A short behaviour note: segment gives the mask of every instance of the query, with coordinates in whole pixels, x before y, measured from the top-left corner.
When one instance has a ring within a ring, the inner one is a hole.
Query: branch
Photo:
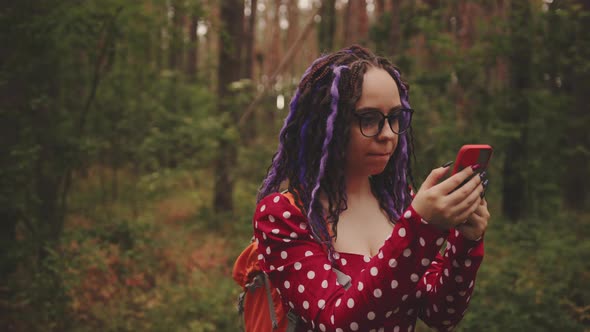
[[[238,127],[242,127],[253,112],[255,108],[263,98],[267,92],[268,88],[274,84],[278,76],[285,68],[287,64],[291,61],[297,50],[299,50],[301,45],[313,28],[315,24],[315,16],[319,14],[321,7],[313,13],[303,29],[295,41],[288,50],[278,66],[267,82],[263,87],[263,88],[249,105],[244,113],[241,117],[238,123]]]
[[[117,17],[120,13],[124,7],[120,6],[122,7],[118,7],[115,13],[107,24],[105,24],[105,29],[108,25],[109,30],[106,33],[106,37],[105,42],[100,50],[99,56],[97,58],[95,63],[92,83],[90,93],[86,99],[85,104],[80,117],[78,125],[79,137],[83,134],[87,115],[92,102],[94,100],[99,83],[102,77],[100,75],[101,64],[103,63],[106,56],[108,48],[113,41],[113,29],[115,21]]]

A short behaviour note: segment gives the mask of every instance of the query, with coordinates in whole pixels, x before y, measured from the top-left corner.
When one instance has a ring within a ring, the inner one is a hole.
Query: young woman
[[[433,169],[415,196],[410,190],[412,141],[411,120],[413,111],[408,100],[408,85],[402,81],[399,71],[388,61],[361,47],[353,46],[317,59],[304,74],[290,105],[290,111],[281,130],[278,150],[261,188],[253,222],[261,266],[281,295],[283,306],[299,317],[297,331],[413,331],[417,317],[436,330],[452,330],[464,315],[474,288],[475,276],[483,257],[483,234],[490,216],[483,194],[482,176],[474,176],[458,190],[453,190],[474,173],[474,169],[467,168],[443,181],[449,166]],[[348,288],[338,284],[334,267],[352,278]],[[448,243],[444,256],[438,253],[446,239]],[[288,190],[279,194],[283,185]]]

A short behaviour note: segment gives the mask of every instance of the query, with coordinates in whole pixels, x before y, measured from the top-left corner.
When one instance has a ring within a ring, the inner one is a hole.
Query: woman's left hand
[[[471,214],[468,218],[465,223],[459,225],[455,228],[466,238],[474,241],[481,238],[485,232],[487,228],[489,217],[490,219],[490,214],[487,207],[487,203],[485,199],[482,199],[480,205],[476,208],[475,212]]]

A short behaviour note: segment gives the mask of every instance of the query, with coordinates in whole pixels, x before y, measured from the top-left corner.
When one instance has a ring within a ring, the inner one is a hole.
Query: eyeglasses
[[[381,111],[374,110],[362,113],[353,113],[358,119],[361,132],[365,137],[374,137],[380,134],[383,128],[386,118],[391,129],[395,134],[400,135],[405,133],[410,128],[413,111],[412,109],[398,109],[386,116]]]

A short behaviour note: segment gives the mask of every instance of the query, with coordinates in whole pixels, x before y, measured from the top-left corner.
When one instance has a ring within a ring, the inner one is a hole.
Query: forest
[[[0,6],[0,331],[240,331],[240,318],[235,310],[240,289],[231,278],[233,262],[252,237],[252,218],[258,190],[276,149],[278,135],[296,86],[306,68],[321,54],[354,44],[364,45],[394,62],[410,85],[416,157],[412,170],[418,186],[431,169],[453,159],[462,144],[481,143],[494,146],[494,155],[488,170],[490,183],[486,196],[492,216],[486,235],[486,254],[468,312],[456,331],[590,331],[590,106],[590,0],[176,0],[4,0]],[[423,323],[415,331],[430,331]]]

